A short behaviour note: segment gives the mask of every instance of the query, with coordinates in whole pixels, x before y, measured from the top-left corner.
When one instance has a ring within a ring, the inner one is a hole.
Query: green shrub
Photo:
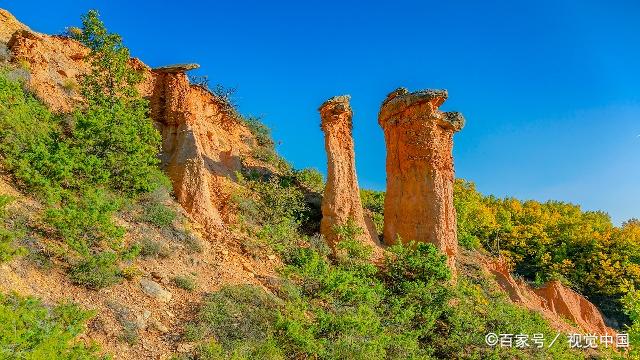
[[[163,177],[158,167],[159,161],[157,156],[161,143],[161,136],[148,116],[149,110],[148,102],[138,94],[136,87],[143,79],[142,73],[133,69],[129,62],[131,57],[128,49],[123,45],[121,37],[117,34],[108,32],[95,10],[90,10],[82,19],[83,26],[80,32],[71,32],[70,36],[74,38],[90,49],[89,59],[91,66],[91,72],[83,78],[81,93],[87,101],[87,107],[75,113],[76,124],[72,132],[75,143],[86,155],[100,159],[104,168],[111,174],[109,182],[111,188],[128,193],[135,193],[151,191],[160,186],[156,180]]]
[[[563,334],[559,337],[553,347],[546,346],[539,349],[533,347],[526,349],[490,347],[485,343],[485,337],[487,333],[506,334],[543,334],[547,346],[558,335],[539,314],[523,308],[510,302],[505,294],[493,287],[486,279],[482,279],[478,282],[462,277],[458,282],[452,295],[453,306],[447,306],[444,315],[441,320],[446,325],[441,327],[427,338],[434,350],[435,358],[495,359],[533,358],[546,359],[585,359],[584,353],[569,349],[567,336]]]
[[[7,212],[6,208],[13,199],[12,197],[5,195],[0,195],[0,263],[7,261],[17,255],[22,254],[24,249],[16,245],[16,241],[20,235],[22,235],[20,231],[16,229],[6,225],[6,220]]]
[[[94,315],[79,309],[75,305],[65,304],[50,308],[43,306],[40,301],[33,298],[25,298],[14,295],[8,295],[0,294],[0,359],[99,359],[98,350],[95,345],[86,346],[77,336],[85,330],[85,323]]]
[[[164,233],[168,236],[172,237],[176,241],[180,243],[190,252],[195,253],[202,252],[203,248],[202,240],[188,229],[165,228]],[[169,256],[169,249],[166,247],[164,247],[160,255],[164,257]]]
[[[124,233],[124,229],[114,224],[112,220],[113,214],[119,209],[120,205],[118,200],[104,191],[89,189],[86,189],[79,198],[72,194],[63,200],[60,207],[53,207],[46,210],[45,221],[54,227],[61,238],[65,239],[71,248],[84,256],[88,256],[92,249],[105,247],[119,250]]]
[[[269,149],[273,149],[275,144],[272,138],[271,134],[271,130],[263,123],[261,118],[257,117],[248,117],[243,119],[245,124],[249,129],[254,136],[256,140],[258,147],[261,147]]]
[[[284,223],[292,221],[299,223],[305,219],[308,210],[304,200],[304,196],[301,190],[292,183],[290,178],[273,176],[270,180],[266,181],[254,180],[244,180],[243,184],[251,191],[251,194],[243,194],[236,197],[236,203],[239,207],[244,219],[251,224],[260,225]]]
[[[189,291],[193,291],[197,288],[197,284],[194,278],[187,276],[177,276],[173,278],[173,283],[178,287],[185,290]]]
[[[84,258],[70,268],[69,273],[71,279],[74,283],[85,286],[92,289],[100,289],[121,282],[123,278],[121,271],[117,265],[118,257],[116,253],[108,252],[102,252]]]
[[[162,243],[148,238],[144,238],[139,244],[140,248],[140,255],[144,257],[165,257],[168,255],[167,251]]]
[[[364,209],[368,210],[372,217],[373,222],[375,227],[378,234],[382,234],[384,226],[384,206],[385,192],[381,191],[369,190],[364,189],[360,191],[360,195],[362,203]]]
[[[251,285],[227,286],[209,296],[206,301],[198,316],[198,330],[190,330],[200,338],[214,336],[226,353],[240,352],[257,355],[259,348],[271,339],[275,330],[274,325],[277,319],[277,313],[275,309],[277,305],[277,299],[269,295],[259,288]]]
[[[316,169],[312,168],[305,169],[294,171],[294,177],[298,184],[303,187],[309,190],[319,193],[323,193],[325,185],[324,179],[322,174]]]
[[[143,220],[161,228],[169,227],[173,223],[177,216],[177,214],[175,210],[163,204],[148,204],[144,209]]]

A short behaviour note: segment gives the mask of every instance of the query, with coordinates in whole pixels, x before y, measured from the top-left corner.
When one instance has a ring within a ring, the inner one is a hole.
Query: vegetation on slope
[[[539,286],[551,280],[558,280],[584,295],[601,309],[606,315],[623,323],[630,320],[625,316],[621,299],[634,289],[640,288],[640,221],[633,219],[618,227],[614,227],[609,217],[605,212],[583,211],[576,205],[555,201],[542,203],[535,201],[522,201],[512,198],[499,199],[493,196],[484,196],[477,191],[473,183],[458,179],[455,184],[454,199],[458,222],[458,237],[460,245],[469,249],[483,248],[509,261],[516,274]],[[362,195],[364,206],[383,218],[384,192],[363,191]]]
[[[93,345],[88,345],[78,340],[77,336],[85,329],[86,321],[92,317],[91,313],[83,311],[70,304],[65,304],[50,308],[43,306],[38,300],[31,298],[25,298],[15,295],[6,295],[0,294],[0,359],[22,359],[26,360],[47,359],[81,359],[86,360],[99,358],[97,348]]]
[[[369,258],[371,250],[355,241],[359,229],[349,222],[337,229],[342,238],[338,254],[332,255],[320,237],[303,235],[307,210],[301,189],[286,176],[261,177],[248,175],[243,180],[250,192],[239,194],[236,200],[243,215],[243,229],[252,247],[261,247],[256,256],[274,251],[279,253],[284,263],[279,278],[272,280],[268,290],[250,285],[228,286],[208,296],[195,321],[185,331],[185,340],[197,341],[200,345],[193,357],[200,359],[291,359],[306,358],[329,359],[363,359],[502,358],[506,359],[531,357],[564,359],[581,358],[581,354],[570,351],[565,340],[550,349],[504,349],[487,347],[484,338],[486,332],[540,334],[552,339],[555,335],[541,316],[511,304],[504,295],[479,273],[469,277],[463,275],[456,286],[449,285],[450,274],[443,256],[432,245],[394,246],[382,267],[373,266]]]
[[[24,89],[24,85],[18,80],[13,80],[9,68],[0,71],[0,153],[4,167],[10,172],[22,189],[37,196],[46,206],[41,217],[41,229],[64,241],[64,247],[57,253],[70,264],[69,273],[74,282],[95,288],[105,287],[121,280],[122,275],[116,262],[132,253],[123,243],[124,229],[114,223],[113,216],[126,204],[136,200],[140,195],[169,184],[158,167],[160,136],[148,117],[148,104],[136,91],[135,86],[142,77],[129,66],[130,55],[118,35],[107,32],[95,11],[90,11],[83,19],[83,28],[69,32],[90,49],[91,72],[83,78],[81,92],[85,100],[73,114],[55,115]],[[157,203],[148,221],[165,223],[172,218]]]
[[[306,203],[304,191],[322,192],[323,177],[315,170],[294,171],[277,154],[268,128],[254,118],[244,120],[257,138],[256,157],[273,165],[280,175],[245,174],[238,178],[246,190],[234,197],[243,220],[239,229],[245,234],[245,249],[257,257],[275,251],[285,263],[268,289],[248,285],[228,286],[208,296],[195,321],[185,329],[185,339],[199,342],[196,358],[335,359],[527,358],[582,359],[582,354],[570,351],[564,338],[550,349],[489,348],[485,343],[485,333],[542,334],[549,340],[556,335],[540,316],[514,305],[482,274],[462,274],[454,287],[443,256],[429,244],[393,247],[381,267],[370,264],[370,250],[354,241],[359,230],[349,223],[337,228],[342,237],[338,254],[331,255],[321,238],[307,235],[314,215]],[[87,102],[70,115],[54,115],[27,92],[8,68],[0,70],[0,153],[3,164],[23,190],[36,194],[45,205],[38,230],[52,234],[65,244],[56,253],[69,262],[69,276],[76,282],[96,289],[118,282],[125,275],[118,262],[142,252],[146,256],[161,256],[161,247],[147,240],[140,249],[124,247],[124,231],[112,218],[123,206],[168,183],[156,165],[160,138],[147,116],[149,106],[134,90],[141,76],[129,67],[129,54],[118,35],[108,33],[93,10],[83,18],[83,28],[68,33],[91,49],[91,73],[84,78],[80,90]],[[574,205],[555,202],[541,203],[481,196],[469,182],[457,181],[455,194],[460,244],[469,249],[482,247],[511,261],[517,273],[538,284],[557,278],[592,298],[606,313],[622,318],[622,303],[628,317],[636,323],[631,327],[632,339],[638,338],[638,275],[640,224],[636,219],[617,229],[604,213],[584,212]],[[66,305],[49,310],[35,300],[0,295],[0,353],[20,354],[23,358],[95,358],[95,349],[75,341],[89,315]],[[17,254],[19,229],[11,224],[0,228],[0,262]],[[363,205],[372,213],[379,233],[382,229],[384,192],[362,191]],[[161,228],[170,225],[176,214],[157,203],[146,207],[143,219]],[[189,291],[197,287],[191,277],[176,277],[173,283]],[[4,208],[9,198],[0,197],[0,207]]]

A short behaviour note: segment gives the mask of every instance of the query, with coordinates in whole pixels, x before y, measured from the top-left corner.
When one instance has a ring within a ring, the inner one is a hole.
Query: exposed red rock
[[[27,26],[21,23],[10,13],[4,9],[0,9],[0,27],[0,43],[7,43],[15,32],[21,30],[30,30]]]
[[[53,112],[64,113],[72,111],[74,104],[82,98],[73,90],[77,88],[80,76],[89,72],[89,67],[84,60],[89,51],[77,41],[65,37],[42,35],[26,30],[19,30],[13,34],[8,43],[9,50],[13,53],[12,62],[19,66],[26,67],[30,74],[27,84],[32,92],[45,103]]]
[[[568,333],[574,332],[587,333],[601,335],[608,334],[615,335],[616,331],[605,324],[604,318],[595,305],[576,292],[566,287],[557,281],[552,281],[537,289],[531,288],[527,283],[513,278],[507,265],[501,261],[485,261],[485,266],[495,278],[499,285],[509,296],[512,301],[539,313],[545,317],[555,329]],[[578,329],[569,324],[566,320],[575,324]]]
[[[177,199],[188,212],[202,225],[218,227],[223,225],[221,213],[231,193],[231,180],[235,171],[241,170],[241,155],[249,153],[249,146],[244,140],[253,137],[248,129],[240,124],[238,120],[226,113],[220,100],[203,88],[190,84],[185,73],[161,72],[156,74],[154,90],[151,97],[152,118],[159,124],[163,140],[163,150],[161,156],[165,168],[171,179]]]
[[[387,175],[387,189],[384,207],[384,241],[388,244],[394,244],[399,237],[405,242],[411,241],[432,243],[448,256],[448,266],[455,272],[455,258],[457,250],[456,216],[453,199],[454,170],[452,153],[453,135],[463,127],[465,121],[460,113],[442,112],[437,109],[447,98],[447,90],[429,90],[410,93],[402,88],[390,93],[383,103],[379,115],[379,124],[384,129],[387,151],[386,167]]]
[[[325,144],[328,166],[327,181],[323,197],[321,209],[322,209],[321,232],[330,246],[334,248],[339,240],[335,230],[336,226],[344,225],[350,220],[363,231],[359,240],[377,249],[377,236],[366,223],[361,200],[355,165],[354,143],[352,133],[352,117],[353,113],[350,106],[348,95],[332,97],[322,104],[319,109],[321,120],[321,127],[325,135]]]
[[[607,326],[602,315],[595,305],[590,302],[581,295],[571,289],[564,286],[558,281],[552,281],[539,288],[534,290],[535,293],[545,300],[545,306],[555,313],[574,322],[582,329],[588,333],[595,334],[615,334],[615,331]]]
[[[352,136],[352,112],[349,101],[350,97],[346,95],[333,97],[322,104],[319,109],[321,120],[321,127],[325,136],[325,148],[327,155],[327,180],[321,206],[322,216],[320,228],[322,234],[330,246],[334,248],[339,239],[335,231],[335,226],[344,225],[348,220],[352,220],[361,229],[366,229],[361,202],[359,198],[355,196],[359,191],[355,169],[355,161],[354,144]]]

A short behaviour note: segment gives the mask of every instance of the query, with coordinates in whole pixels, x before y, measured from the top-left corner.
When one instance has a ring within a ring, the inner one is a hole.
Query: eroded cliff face
[[[579,329],[579,333],[600,334],[616,335],[616,331],[606,325],[604,318],[596,306],[579,294],[556,281],[549,282],[540,288],[534,289],[524,282],[513,278],[506,264],[496,260],[488,260],[484,262],[486,268],[495,278],[499,285],[508,295],[512,301],[539,313],[545,317],[555,329],[568,333],[574,333]],[[569,324],[567,320],[576,325],[576,327]]]
[[[161,157],[163,165],[172,180],[175,195],[184,208],[200,223],[205,226],[221,227],[224,223],[221,213],[225,211],[233,185],[231,180],[235,172],[241,170],[241,155],[250,152],[248,140],[253,137],[246,127],[240,125],[239,121],[224,111],[224,104],[204,88],[191,84],[184,73],[175,68],[166,68],[154,71],[155,76],[154,87],[151,97],[152,118],[157,122],[162,134],[163,143]]]
[[[241,167],[241,157],[249,155],[251,146],[256,141],[250,131],[235,117],[224,110],[225,106],[218,98],[202,87],[190,84],[185,72],[191,68],[185,65],[164,67],[153,70],[134,57],[129,63],[144,75],[144,81],[137,87],[141,95],[150,100],[151,116],[162,134],[163,142],[161,155],[162,163],[171,179],[177,199],[195,220],[206,228],[223,226],[224,220],[231,217],[229,198],[233,190],[233,176]],[[83,101],[77,90],[82,76],[90,71],[87,56],[89,52],[82,44],[66,37],[41,35],[18,27],[8,42],[12,63],[29,71],[27,85],[32,92],[55,112],[66,113]]]
[[[412,241],[432,243],[448,256],[448,266],[455,272],[455,258],[457,251],[456,215],[453,203],[454,170],[452,153],[453,135],[463,127],[464,120],[460,113],[441,112],[437,109],[447,98],[447,90],[429,90],[410,93],[402,88],[390,93],[383,103],[379,115],[379,124],[384,130],[387,152],[386,166],[387,176],[387,189],[384,207],[384,242],[393,245],[399,238],[404,242]]]
[[[334,249],[339,239],[334,227],[346,224],[350,220],[363,231],[358,240],[377,249],[378,243],[374,229],[366,223],[361,200],[355,165],[354,143],[352,133],[352,112],[349,101],[350,97],[345,95],[331,98],[321,105],[319,109],[321,120],[321,127],[325,135],[325,147],[327,155],[328,167],[327,181],[321,207],[322,211],[321,232],[330,246]]]

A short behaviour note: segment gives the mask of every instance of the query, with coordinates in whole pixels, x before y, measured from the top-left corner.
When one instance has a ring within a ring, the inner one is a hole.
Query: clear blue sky
[[[463,111],[468,126],[456,136],[454,153],[457,176],[474,181],[483,193],[539,200],[555,199],[578,203],[585,209],[600,209],[609,212],[616,223],[640,214],[640,4],[636,1],[396,1],[179,1],[86,1],[64,0],[47,1],[3,0],[0,4],[34,29],[48,33],[62,32],[67,25],[77,25],[79,16],[91,8],[98,9],[110,30],[121,33],[133,54],[152,66],[192,61],[203,65],[197,74],[209,76],[211,82],[237,88],[240,110],[246,114],[263,115],[280,143],[279,151],[297,167],[327,168],[317,108],[329,96],[352,94],[358,174],[362,187],[385,189],[385,152],[383,135],[377,123],[377,111],[386,94],[397,87],[449,89],[450,98],[441,109]]]

